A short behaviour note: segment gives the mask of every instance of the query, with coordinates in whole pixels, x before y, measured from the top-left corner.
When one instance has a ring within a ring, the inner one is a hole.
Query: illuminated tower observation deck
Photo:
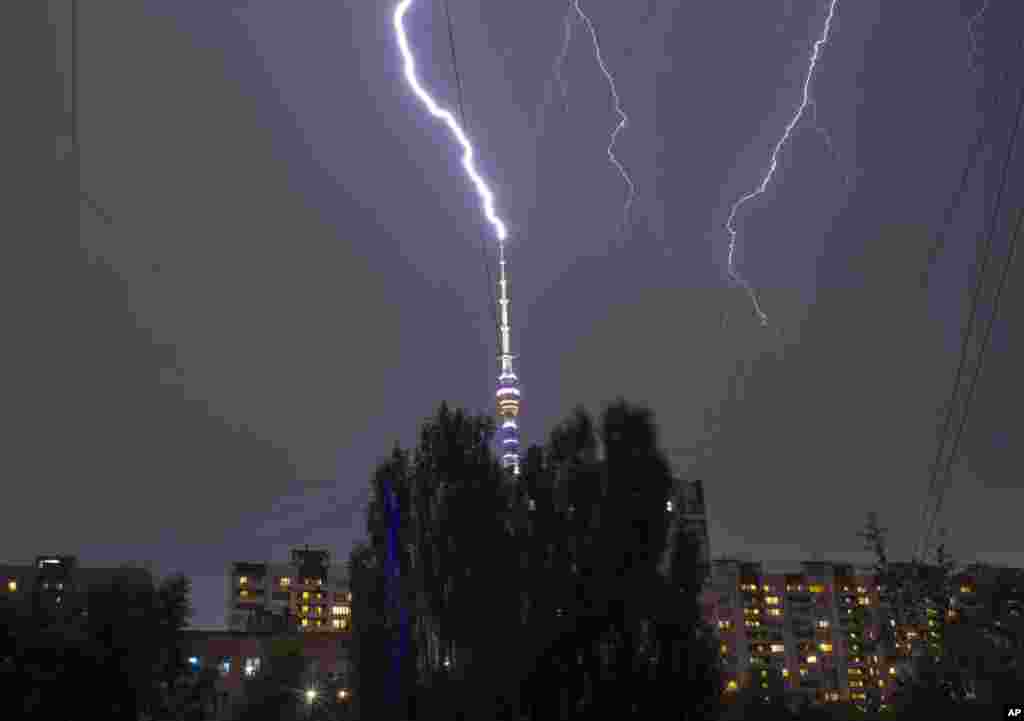
[[[516,475],[519,475],[520,457],[518,419],[521,392],[518,386],[518,378],[514,371],[512,362],[514,358],[511,352],[509,314],[508,309],[509,302],[504,243],[499,245],[499,286],[500,332],[499,375],[496,396],[500,428],[498,436],[501,448],[501,465]]]

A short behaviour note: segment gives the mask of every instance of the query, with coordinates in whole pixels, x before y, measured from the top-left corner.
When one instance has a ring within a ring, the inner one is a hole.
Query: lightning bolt
[[[393,17],[393,23],[400,52],[403,58],[405,79],[413,92],[433,117],[443,121],[462,148],[462,164],[479,197],[485,217],[492,227],[499,242],[503,244],[507,237],[507,229],[505,224],[496,212],[494,194],[476,167],[474,148],[469,138],[452,113],[439,105],[422,86],[418,77],[414,55],[411,50],[404,23],[404,19],[414,0],[401,0],[396,7]]]
[[[620,119],[612,133],[607,152],[610,161],[616,168],[628,186],[628,193],[623,212],[623,228],[628,227],[629,211],[635,196],[635,186],[627,171],[614,153],[614,148],[618,135],[628,124],[628,119],[622,108],[620,98],[617,92],[614,80],[603,59],[599,41],[594,25],[581,8],[578,0],[573,0],[573,8],[586,25],[592,40],[597,62],[609,85],[614,100],[615,110]]]
[[[572,36],[573,15],[574,11],[571,0],[567,0],[567,10],[564,20],[563,46],[553,65],[553,74],[547,85],[543,102],[538,111],[538,126],[539,132],[543,132],[546,113],[552,102],[556,86],[561,92],[563,111],[568,112],[568,79],[564,76],[562,71],[568,56],[569,48]]]
[[[976,60],[978,55],[978,50],[977,25],[985,15],[989,8],[991,0],[985,0],[983,6],[969,19],[967,27],[969,48],[968,53],[968,66],[970,71],[973,72],[977,70]]]
[[[736,270],[734,264],[734,255],[737,237],[737,232],[733,224],[740,208],[746,203],[763,194],[777,170],[779,153],[790,137],[802,118],[806,109],[812,102],[810,89],[814,73],[823,47],[828,41],[832,23],[839,0],[830,0],[829,8],[822,34],[814,44],[809,64],[809,68],[803,85],[802,100],[796,112],[786,127],[784,132],[771,153],[769,168],[757,188],[741,197],[733,205],[725,226],[730,236],[728,256],[728,272],[731,278],[743,286],[749,295],[762,326],[767,326],[768,322],[767,316],[761,308],[757,296],[752,287]]]

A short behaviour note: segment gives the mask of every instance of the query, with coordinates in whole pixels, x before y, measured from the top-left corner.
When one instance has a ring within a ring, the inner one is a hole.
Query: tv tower
[[[500,332],[499,374],[496,395],[500,426],[499,435],[501,448],[500,453],[502,466],[518,477],[520,470],[518,419],[521,392],[518,386],[518,378],[514,371],[512,362],[515,357],[511,352],[509,315],[508,308],[509,303],[506,264],[504,252],[504,243],[499,243],[499,284]]]

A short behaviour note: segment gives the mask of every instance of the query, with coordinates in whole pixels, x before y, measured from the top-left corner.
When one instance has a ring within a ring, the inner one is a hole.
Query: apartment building
[[[348,632],[351,627],[351,597],[346,566],[342,563],[331,564],[329,551],[311,548],[293,549],[291,561],[287,563],[263,562],[235,562],[230,565],[227,576],[227,625],[230,630],[283,630],[294,628],[301,631]]]
[[[1024,571],[986,566],[969,567],[953,578],[948,610],[926,605],[921,619],[897,625],[892,619],[894,643],[888,658],[880,647],[882,617],[878,581],[872,568],[826,561],[784,562],[759,562],[735,559],[714,561],[701,599],[706,620],[717,629],[727,692],[765,684],[772,668],[780,673],[788,695],[812,702],[852,701],[859,704],[870,700],[885,706],[893,691],[897,677],[905,672],[915,647],[940,649],[940,614],[945,612],[951,620],[962,614],[982,614],[997,621],[1024,616]],[[912,565],[893,563],[894,571],[908,573]],[[997,634],[1001,622],[992,622],[993,634]]]
[[[728,692],[765,683],[770,669],[775,669],[782,678],[788,695],[801,696],[812,702],[849,700],[862,702],[875,695],[883,704],[890,693],[896,670],[879,655],[879,589],[872,569],[821,561],[780,563],[721,560],[712,563],[711,576],[705,591],[705,606],[709,621],[717,628]]]

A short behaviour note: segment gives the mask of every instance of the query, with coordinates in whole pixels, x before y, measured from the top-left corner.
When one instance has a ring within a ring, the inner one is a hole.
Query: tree
[[[20,688],[30,689],[21,710],[23,717],[70,717],[83,715],[136,720],[141,712],[151,716],[169,710],[171,682],[184,664],[179,651],[180,635],[191,612],[189,601],[190,584],[184,576],[172,576],[156,587],[150,574],[126,568],[104,583],[96,584],[78,593],[71,591],[62,595],[61,603],[48,610],[38,604],[34,610],[8,608],[5,641],[5,671]],[[88,689],[88,693],[70,693],[67,689]]]
[[[661,599],[653,625],[656,648],[656,669],[653,693],[645,695],[652,705],[644,714],[646,718],[701,719],[717,718],[720,712],[722,686],[721,663],[714,632],[702,616],[699,598],[703,583],[699,541],[677,526],[670,540],[667,565]],[[781,678],[774,679],[773,691],[781,695]]]
[[[385,705],[385,680],[389,664],[387,621],[384,611],[386,599],[385,584],[382,569],[372,547],[366,544],[357,544],[349,554],[349,573],[352,597],[352,625],[353,704],[357,718],[383,718]]]

